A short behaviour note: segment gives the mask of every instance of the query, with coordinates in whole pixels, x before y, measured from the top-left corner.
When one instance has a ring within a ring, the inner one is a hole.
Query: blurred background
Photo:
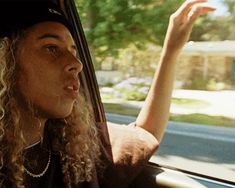
[[[235,39],[235,0],[209,0],[208,4],[215,6],[217,10],[211,14],[199,17],[196,22],[190,38],[177,61],[178,65],[170,112],[169,123],[166,133],[156,159],[157,163],[169,165],[233,181],[235,176],[235,151],[234,147],[235,139]],[[124,119],[122,115],[134,118],[130,120],[134,121],[139,112],[151,84],[153,74],[158,66],[158,62],[168,24],[169,17],[180,5],[185,0],[76,0],[77,6],[86,35],[92,57],[104,107],[109,121]],[[128,123],[127,117],[126,121],[117,123]]]

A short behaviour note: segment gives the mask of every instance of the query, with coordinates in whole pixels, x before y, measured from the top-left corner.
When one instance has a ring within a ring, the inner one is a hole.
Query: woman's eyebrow
[[[59,35],[46,33],[47,34],[43,34],[43,35],[38,37],[37,39],[40,40],[48,38],[58,39],[57,40],[63,41],[61,37]]]
[[[50,38],[58,40],[62,42],[64,42],[64,41],[59,35],[47,33],[45,34],[44,34],[41,36],[37,38],[37,40],[41,40],[45,39]],[[72,49],[77,50],[77,48],[75,44],[73,43],[72,42],[71,47]]]

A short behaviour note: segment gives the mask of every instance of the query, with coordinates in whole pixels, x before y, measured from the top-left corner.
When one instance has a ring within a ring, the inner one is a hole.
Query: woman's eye
[[[46,46],[46,50],[51,53],[56,54],[58,51],[58,47],[54,45],[49,45],[51,46]]]

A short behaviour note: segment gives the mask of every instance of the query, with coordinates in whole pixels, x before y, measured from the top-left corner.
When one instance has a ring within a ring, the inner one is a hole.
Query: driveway
[[[196,100],[204,101],[206,105],[198,106],[190,106],[178,105],[172,104],[170,109],[171,113],[179,114],[183,114],[198,113],[217,116],[223,116],[231,118],[235,118],[235,109],[234,111],[235,103],[235,91],[230,90],[220,91],[209,91],[189,90],[174,90],[173,95],[174,98],[197,99]]]

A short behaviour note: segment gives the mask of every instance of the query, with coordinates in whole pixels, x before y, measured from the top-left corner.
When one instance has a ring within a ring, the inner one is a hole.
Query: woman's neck
[[[22,130],[23,137],[25,141],[26,145],[26,147],[36,143],[42,139],[43,137],[45,123],[47,120],[47,118],[45,118],[41,115],[39,114],[37,109],[36,108],[30,101],[25,99],[25,97],[20,93],[22,92],[18,92],[15,96],[15,98],[18,104],[17,106],[20,113],[20,123]]]
[[[35,117],[30,116],[32,115],[28,115],[25,112],[22,118],[22,130],[23,134],[26,144],[26,146],[29,146],[38,142],[43,139],[44,128],[46,120],[46,119]]]

